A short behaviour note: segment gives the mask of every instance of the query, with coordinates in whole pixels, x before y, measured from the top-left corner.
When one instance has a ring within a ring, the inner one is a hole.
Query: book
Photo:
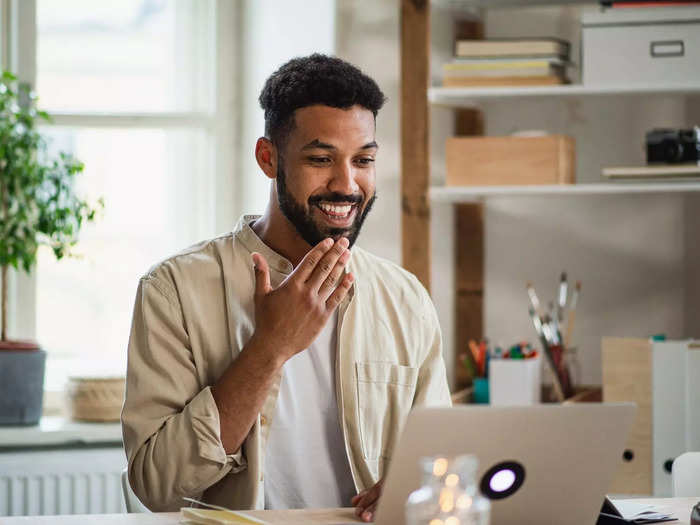
[[[520,77],[516,76],[502,77],[443,77],[443,87],[487,87],[510,86],[528,86],[568,84],[568,78],[558,75],[547,75],[545,76],[528,76]]]
[[[690,163],[686,164],[653,165],[630,167],[604,167],[602,170],[602,176],[611,179],[664,179],[689,178],[700,178],[700,166],[696,163]]]
[[[565,74],[565,62],[559,59],[545,59],[541,60],[459,60],[443,65],[443,72],[445,77],[523,77],[561,75]]]
[[[628,500],[618,500],[614,502],[606,496],[599,518],[598,523],[624,523],[641,524],[662,522],[669,521],[676,521],[672,514],[665,512],[663,508],[659,508],[652,505]]]
[[[554,38],[523,38],[521,39],[501,39],[479,40],[457,40],[455,47],[455,56],[460,57],[520,57],[553,56],[569,57],[570,42]]]

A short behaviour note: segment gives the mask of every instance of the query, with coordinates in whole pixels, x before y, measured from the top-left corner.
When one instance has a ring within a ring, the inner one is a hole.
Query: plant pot
[[[42,412],[44,376],[46,356],[46,352],[33,343],[2,341],[0,345],[0,425],[34,425],[38,423]]]

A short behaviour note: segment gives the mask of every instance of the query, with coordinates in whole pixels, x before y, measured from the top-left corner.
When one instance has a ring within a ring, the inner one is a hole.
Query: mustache
[[[334,192],[329,194],[323,195],[318,195],[309,197],[308,202],[313,205],[322,202],[339,202],[357,204],[361,203],[363,201],[363,197],[360,195],[346,195]]]

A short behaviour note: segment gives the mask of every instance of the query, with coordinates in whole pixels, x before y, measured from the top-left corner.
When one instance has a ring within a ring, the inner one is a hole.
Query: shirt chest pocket
[[[412,406],[418,375],[418,368],[383,362],[356,362],[355,366],[358,398],[359,424],[364,458],[371,460],[390,457],[399,433]]]

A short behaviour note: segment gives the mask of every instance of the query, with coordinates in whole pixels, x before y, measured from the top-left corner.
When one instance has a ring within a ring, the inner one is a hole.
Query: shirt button
[[[267,418],[263,415],[261,415],[261,425],[265,426],[266,424],[267,426]]]

